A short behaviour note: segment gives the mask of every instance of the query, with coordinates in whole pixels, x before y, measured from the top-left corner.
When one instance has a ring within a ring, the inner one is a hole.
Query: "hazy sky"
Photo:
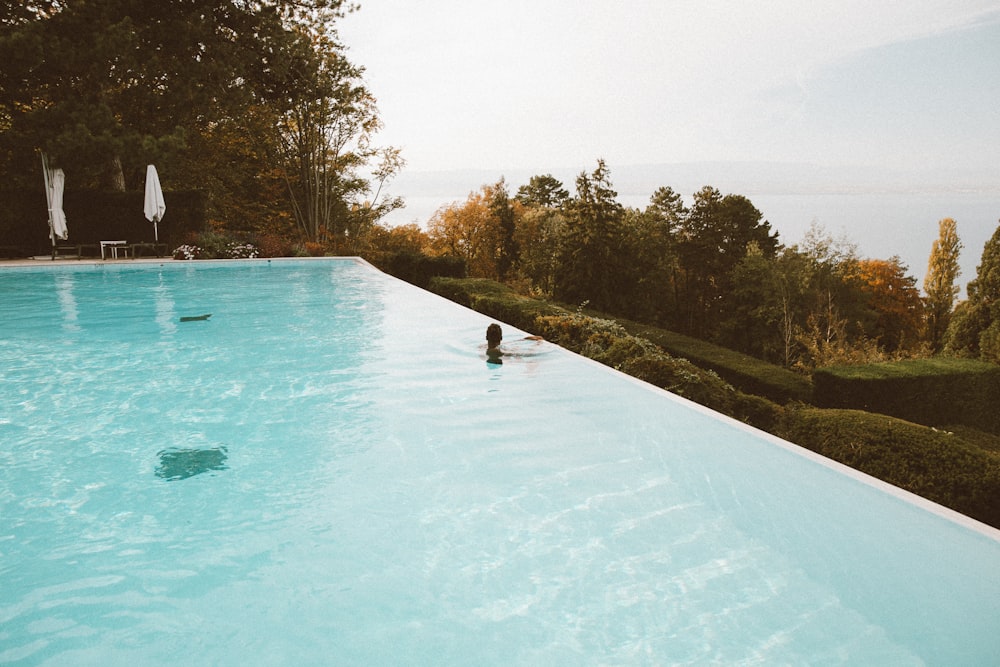
[[[341,21],[340,33],[354,62],[363,65],[385,124],[379,143],[402,147],[409,170],[591,168],[599,156],[611,166],[699,161],[770,161],[903,168],[935,166],[1000,172],[1000,3],[996,0],[911,0],[906,2],[861,0],[759,0],[754,3],[716,0],[509,0],[489,3],[476,0],[361,0],[361,10]]]

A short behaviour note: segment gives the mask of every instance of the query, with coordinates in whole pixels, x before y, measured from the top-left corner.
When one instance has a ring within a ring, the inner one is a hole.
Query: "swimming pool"
[[[505,341],[523,355],[487,365],[482,343],[488,319],[350,260],[252,261],[94,265],[0,269],[0,664],[290,664],[991,664],[1000,653],[1000,542],[996,532],[550,345],[515,340],[517,331],[505,326]]]

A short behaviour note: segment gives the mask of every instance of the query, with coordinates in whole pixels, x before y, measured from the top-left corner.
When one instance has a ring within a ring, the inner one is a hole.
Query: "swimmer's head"
[[[498,324],[494,323],[487,328],[486,337],[488,348],[494,348],[498,347],[502,339],[502,333],[501,328]]]

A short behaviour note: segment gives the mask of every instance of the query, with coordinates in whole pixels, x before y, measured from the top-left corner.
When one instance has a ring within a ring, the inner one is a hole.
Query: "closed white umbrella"
[[[68,240],[68,233],[67,220],[63,208],[63,198],[65,183],[65,176],[62,169],[49,170],[47,156],[42,153],[43,172],[48,208],[50,232],[50,238],[54,247],[57,239]]]
[[[163,218],[166,208],[162,190],[156,169],[154,165],[150,164],[147,168],[145,187],[144,212],[146,219],[152,222],[154,226],[154,238],[158,243],[158,234],[157,223]]]

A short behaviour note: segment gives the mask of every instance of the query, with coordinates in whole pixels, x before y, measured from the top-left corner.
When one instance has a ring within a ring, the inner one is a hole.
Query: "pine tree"
[[[939,221],[939,237],[933,243],[928,263],[928,270],[924,281],[926,326],[926,338],[936,352],[941,349],[944,336],[948,326],[959,289],[956,279],[960,273],[958,259],[962,246],[957,233],[957,224],[952,218],[946,218]]]

